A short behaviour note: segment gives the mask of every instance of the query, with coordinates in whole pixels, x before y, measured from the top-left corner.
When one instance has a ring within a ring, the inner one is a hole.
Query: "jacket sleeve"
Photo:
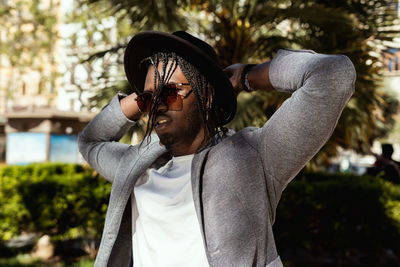
[[[111,101],[85,128],[79,136],[78,141],[79,150],[85,160],[106,179],[111,182],[114,180],[115,173],[121,158],[132,146],[118,142],[122,137],[135,122],[128,119],[122,112],[119,101],[119,95],[116,95]]]
[[[271,62],[269,71],[271,84],[279,91],[287,92],[292,94],[271,117],[264,126],[254,132],[255,142],[268,176],[273,178],[275,191],[279,196],[286,186],[305,165],[320,149],[326,142],[331,135],[346,104],[354,91],[354,85],[356,74],[353,64],[346,56],[318,54],[312,51],[280,50]]]

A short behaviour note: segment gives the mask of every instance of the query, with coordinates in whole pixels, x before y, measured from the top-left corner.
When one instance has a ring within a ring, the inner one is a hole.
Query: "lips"
[[[171,122],[171,119],[165,116],[160,116],[156,118],[155,127],[155,128],[159,128],[165,126]]]

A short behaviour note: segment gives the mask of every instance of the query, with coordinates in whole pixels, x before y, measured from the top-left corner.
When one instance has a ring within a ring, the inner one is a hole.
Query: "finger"
[[[225,72],[230,73],[234,73],[238,68],[241,64],[237,63],[235,64],[230,65],[222,70]]]
[[[230,78],[233,76],[234,72],[231,70],[226,68],[224,69],[223,70],[223,71],[229,79]]]
[[[233,87],[237,86],[236,85],[236,79],[233,75],[229,77],[229,79]]]

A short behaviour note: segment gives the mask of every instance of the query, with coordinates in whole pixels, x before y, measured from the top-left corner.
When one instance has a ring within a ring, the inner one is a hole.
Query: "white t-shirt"
[[[187,156],[174,157],[165,165],[159,169],[148,169],[146,173],[148,177],[146,182],[134,188],[135,199],[138,217],[135,223],[136,230],[132,237],[133,249],[134,267],[151,267],[155,266],[159,267],[168,266],[175,267],[179,266],[202,267],[209,266],[206,256],[199,224],[196,213],[192,194],[191,179],[191,163],[194,155],[185,155]]]

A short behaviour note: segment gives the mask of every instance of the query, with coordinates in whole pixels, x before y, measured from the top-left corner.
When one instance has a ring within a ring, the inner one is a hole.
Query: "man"
[[[367,174],[374,176],[380,175],[382,178],[395,184],[400,184],[400,167],[398,162],[392,159],[392,157],[394,150],[392,144],[381,144],[382,151],[382,155],[376,155],[376,160],[373,167],[367,168]]]
[[[289,182],[317,152],[330,136],[345,105],[353,92],[355,76],[354,68],[348,57],[317,54],[311,51],[280,50],[272,61],[257,65],[235,64],[222,71],[214,50],[206,43],[184,32],[170,34],[159,32],[144,32],[133,37],[125,52],[125,69],[128,80],[137,92],[127,96],[116,96],[86,128],[79,137],[80,151],[87,161],[107,179],[113,183],[102,239],[95,266],[130,266],[132,257],[135,266],[283,266],[276,250],[272,229],[277,205],[283,190]],[[262,128],[247,128],[235,133],[226,130],[225,125],[233,119],[236,109],[236,94],[242,91],[269,90],[274,89],[292,94]],[[130,146],[116,142],[146,112],[149,116],[146,137],[155,129],[155,133],[138,145]]]

